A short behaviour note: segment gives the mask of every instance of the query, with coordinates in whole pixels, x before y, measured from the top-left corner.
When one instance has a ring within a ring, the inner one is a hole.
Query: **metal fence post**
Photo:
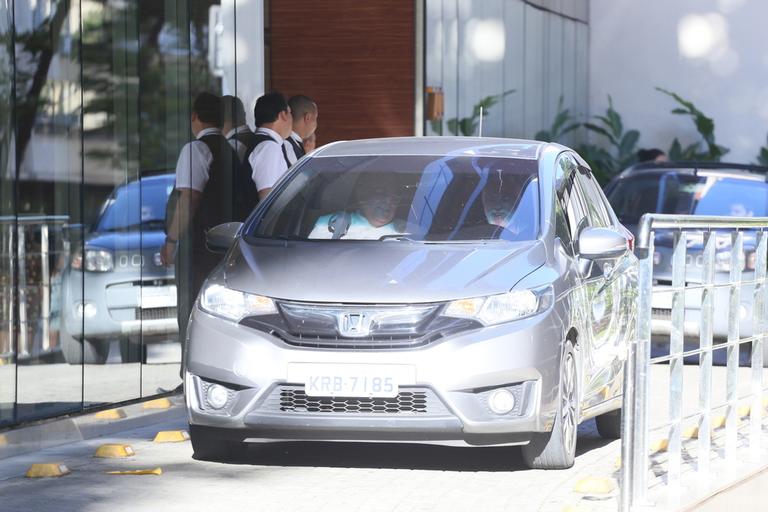
[[[687,234],[684,230],[676,233],[672,259],[672,288],[673,292],[671,318],[669,376],[670,380],[669,415],[668,484],[672,490],[677,491],[680,483],[682,447],[681,443],[683,388],[683,363],[684,341],[686,257]]]
[[[750,412],[750,434],[749,438],[750,452],[756,455],[761,451],[761,447],[763,408],[762,404],[764,360],[763,351],[766,323],[765,308],[767,303],[766,296],[767,289],[766,284],[766,278],[768,235],[765,230],[761,230],[757,234],[754,270],[753,317],[751,366],[752,366],[751,392],[752,396]]]
[[[701,353],[699,357],[700,372],[699,377],[699,402],[701,415],[698,425],[698,474],[706,479],[710,469],[711,429],[712,380],[714,301],[714,277],[716,234],[710,230],[705,233],[703,256],[703,286],[701,300],[701,323],[699,340]]]
[[[738,418],[737,414],[738,404],[738,383],[740,324],[740,300],[741,278],[743,263],[743,231],[738,231],[731,236],[730,278],[730,294],[728,318],[727,377],[726,393],[727,397],[726,422],[726,441],[725,448],[727,461],[732,465],[736,461]]]

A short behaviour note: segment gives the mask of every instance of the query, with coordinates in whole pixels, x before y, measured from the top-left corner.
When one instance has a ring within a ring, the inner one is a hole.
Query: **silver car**
[[[560,145],[507,139],[422,137],[366,140],[330,144],[306,157],[286,175],[243,225],[222,225],[208,232],[209,247],[228,248],[225,258],[205,283],[190,319],[185,382],[190,433],[196,457],[216,459],[233,454],[242,443],[305,440],[409,442],[467,446],[521,445],[525,462],[533,468],[567,468],[574,462],[578,422],[596,416],[601,435],[619,436],[623,362],[634,331],[637,261],[631,251],[633,237],[618,221],[586,164],[576,153]]]

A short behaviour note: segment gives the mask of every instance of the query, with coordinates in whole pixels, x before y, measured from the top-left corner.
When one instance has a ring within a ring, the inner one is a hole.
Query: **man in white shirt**
[[[220,260],[220,255],[207,251],[205,243],[205,231],[219,224],[233,221],[233,182],[232,169],[237,156],[221,132],[221,99],[213,94],[204,92],[195,97],[191,119],[191,128],[196,140],[187,143],[181,150],[176,168],[176,183],[166,209],[166,239],[160,253],[162,263],[167,266],[174,265],[177,291],[177,315],[182,351],[182,378],[184,370],[186,329],[191,308],[204,281]]]
[[[318,120],[318,108],[315,102],[307,96],[301,95],[297,95],[290,98],[288,102],[291,109],[293,119],[292,132],[285,142],[286,149],[291,166],[307,152],[304,146],[303,141],[313,135],[317,128]]]
[[[258,145],[258,137],[246,123],[245,111],[242,101],[236,96],[227,95],[222,97],[223,121],[222,130],[225,136],[237,154],[238,160],[233,168],[234,178],[235,221],[244,221],[257,204],[259,200],[255,184],[252,178],[253,171],[248,160],[253,150]]]
[[[275,184],[286,172],[290,164],[284,144],[284,140],[290,135],[292,128],[292,117],[290,108],[283,95],[278,92],[271,92],[259,97],[253,110],[256,126],[257,144],[248,158],[252,171],[252,178],[257,190],[260,201],[271,191]]]
[[[245,112],[243,103],[238,97],[230,95],[226,95],[222,97],[223,120],[222,127],[222,132],[237,153],[239,159],[241,163],[245,160],[246,154],[250,148],[249,146],[254,134],[246,122]]]

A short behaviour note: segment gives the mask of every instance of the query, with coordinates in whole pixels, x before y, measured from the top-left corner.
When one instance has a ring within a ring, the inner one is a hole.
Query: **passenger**
[[[286,149],[290,165],[294,164],[307,152],[303,144],[303,140],[313,135],[317,127],[318,115],[318,108],[315,102],[307,96],[301,95],[297,95],[290,98],[288,102],[291,109],[293,121],[292,126],[292,132],[285,142]]]
[[[291,110],[283,95],[278,92],[270,92],[257,99],[254,109],[255,123],[257,127],[256,134],[256,145],[248,158],[249,163],[252,169],[252,178],[258,192],[259,201],[270,192],[274,185],[285,173],[290,166],[289,158],[284,143],[285,139],[292,133],[292,119]]]
[[[642,149],[638,150],[637,155],[638,162],[652,162],[659,163],[668,161],[668,158],[666,154],[663,150],[656,148],[652,148],[648,149]]]
[[[314,239],[340,239],[376,240],[383,236],[396,234],[400,232],[395,226],[394,221],[399,198],[395,187],[392,183],[382,179],[371,179],[363,182],[356,192],[358,209],[352,213],[344,211],[322,216],[316,221],[315,226],[307,238]]]

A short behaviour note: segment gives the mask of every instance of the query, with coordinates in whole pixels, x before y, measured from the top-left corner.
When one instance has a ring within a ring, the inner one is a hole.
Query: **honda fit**
[[[366,140],[330,144],[308,155],[286,175],[244,223],[218,226],[207,233],[209,247],[227,251],[201,291],[189,322],[185,385],[191,438],[196,458],[225,458],[245,443],[300,440],[434,443],[457,446],[521,445],[525,462],[533,468],[566,468],[573,464],[579,422],[594,417],[603,436],[619,436],[623,362],[634,331],[637,261],[631,251],[633,236],[619,223],[587,165],[576,153],[560,145],[510,139],[421,137]]]

